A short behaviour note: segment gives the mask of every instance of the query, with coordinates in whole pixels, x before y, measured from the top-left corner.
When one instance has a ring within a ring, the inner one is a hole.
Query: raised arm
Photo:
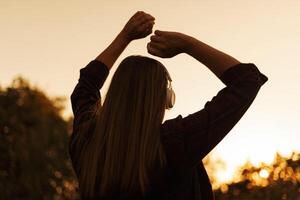
[[[132,16],[121,31],[109,46],[93,60],[88,63],[88,65],[80,70],[80,76],[78,82],[71,95],[71,101],[73,113],[74,114],[73,129],[69,142],[69,151],[73,165],[77,172],[78,158],[84,143],[85,143],[90,135],[88,135],[89,131],[87,130],[92,120],[88,120],[93,116],[95,106],[101,99],[100,90],[104,83],[109,73],[109,71],[117,59],[131,41],[137,39],[145,37],[151,33],[154,22],[154,18],[150,15],[140,11]],[[84,131],[80,132],[79,128]]]
[[[71,95],[71,103],[74,116],[73,125],[73,130],[69,142],[69,151],[71,155],[72,161],[75,161],[84,141],[89,137],[88,132],[89,131],[79,132],[79,128],[84,131],[88,127],[91,121],[90,120],[94,113],[94,109],[97,103],[100,103],[101,97],[100,90],[104,83],[109,73],[109,71],[117,59],[131,41],[136,39],[143,38],[152,33],[152,29],[154,22],[154,18],[149,14],[139,11],[134,14],[129,20],[121,31],[109,46],[93,60],[88,63],[85,67],[80,70],[80,77]]]
[[[85,67],[80,70],[80,77],[78,82],[76,86],[71,95],[71,99],[72,107],[74,115],[74,124],[75,126],[84,119],[88,119],[91,113],[93,106],[100,100],[101,96],[99,91],[104,83],[108,75],[109,71],[117,59],[131,41],[145,37],[152,33],[152,28],[154,24],[154,17],[142,11],[138,11],[132,16],[121,31],[109,46]]]
[[[184,118],[180,115],[176,118],[165,121],[162,127],[165,133],[165,136],[169,135],[173,136],[174,144],[178,144],[178,137],[184,144],[175,149],[177,152],[168,152],[171,158],[174,157],[174,163],[177,160],[176,155],[185,155],[184,161],[188,162],[188,166],[193,167],[199,163],[229,132],[241,118],[250,106],[255,98],[260,88],[268,79],[265,75],[261,73],[253,63],[241,63],[234,58],[194,38],[177,32],[155,31],[155,35],[151,36],[151,40],[148,44],[148,52],[154,55],[165,58],[172,57],[180,53],[187,53],[205,65],[227,86],[221,90],[209,101],[205,104],[203,109],[188,116]],[[168,139],[169,144],[173,142]]]
[[[117,59],[130,42],[137,39],[143,38],[147,36],[152,33],[152,30],[154,23],[155,18],[152,16],[142,11],[138,11],[132,16],[122,30],[115,39],[101,54],[97,56],[96,60],[103,62],[109,69],[111,68]]]
[[[222,75],[224,71],[233,66],[240,63],[239,61],[231,56],[212,47],[192,37],[182,33],[176,32],[172,32],[155,30],[155,35],[151,35],[151,40],[148,44],[147,48],[149,53],[163,58],[169,58],[181,53],[186,53],[193,57],[199,61],[207,67],[218,77]]]

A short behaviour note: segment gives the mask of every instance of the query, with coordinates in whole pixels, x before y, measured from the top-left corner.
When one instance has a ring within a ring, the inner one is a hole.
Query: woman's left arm
[[[138,11],[132,16],[122,30],[111,44],[98,56],[97,56],[96,60],[100,61],[106,65],[109,70],[112,67],[114,63],[127,46],[130,42],[136,39],[144,38],[153,32],[152,31],[152,30],[154,23],[155,18],[148,14],[142,11]]]
[[[74,118],[73,128],[90,117],[93,112],[92,111],[96,103],[100,101],[101,96],[99,91],[103,85],[109,73],[109,71],[117,59],[131,41],[145,37],[152,33],[152,29],[154,24],[154,17],[142,11],[138,11],[132,16],[121,31],[109,46],[85,67],[80,70],[80,77],[76,86],[73,91],[71,95],[71,101]]]

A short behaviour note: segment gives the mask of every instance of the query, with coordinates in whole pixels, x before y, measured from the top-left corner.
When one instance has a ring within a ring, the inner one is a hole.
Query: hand
[[[142,11],[138,11],[132,16],[126,24],[121,32],[129,42],[130,41],[137,39],[144,38],[152,33],[152,30],[154,23],[155,18],[149,14],[146,13]]]
[[[157,30],[153,33],[156,33],[150,37],[151,41],[147,44],[147,47],[148,53],[152,54],[152,55],[164,58],[169,58],[173,57],[178,54],[182,53],[185,51],[184,49],[186,45],[186,41],[187,35],[177,32],[173,32],[161,31]]]

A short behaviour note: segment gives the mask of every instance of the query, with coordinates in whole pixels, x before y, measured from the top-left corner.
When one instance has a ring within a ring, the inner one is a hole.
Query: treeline
[[[67,120],[63,119],[61,113],[63,110],[64,98],[49,98],[43,91],[36,87],[31,86],[29,82],[19,77],[14,80],[7,88],[0,88],[0,197],[1,200],[33,200],[37,199],[50,200],[75,200],[79,199],[78,191],[78,184],[68,154],[68,138],[71,132],[72,119]],[[260,167],[255,167],[248,163],[240,169],[238,181],[230,184],[225,184],[215,190],[215,196],[217,200],[233,200],[237,199],[242,200],[275,200],[279,199],[296,200],[300,200],[300,154],[295,153],[289,158],[284,158],[278,154],[273,164],[269,165],[262,164]],[[208,166],[211,170],[215,167]]]
[[[215,196],[217,200],[300,200],[300,153],[296,153],[294,152],[289,158],[285,158],[279,154],[277,154],[272,164],[268,165],[263,163],[257,167],[253,166],[249,163],[247,163],[239,169],[237,176],[237,180],[230,184],[224,184],[219,188],[215,191]]]
[[[27,200],[43,199],[48,200],[57,199],[76,199],[78,196],[76,192],[77,184],[68,155],[68,136],[70,133],[70,121],[66,121],[61,117],[62,105],[63,102],[61,98],[49,99],[40,89],[33,87],[25,80],[21,78],[17,78],[6,89],[0,88],[0,161],[0,200]]]

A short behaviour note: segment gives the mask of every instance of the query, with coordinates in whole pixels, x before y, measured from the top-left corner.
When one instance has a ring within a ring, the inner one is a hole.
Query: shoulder
[[[183,139],[183,130],[184,132],[182,121],[182,115],[179,115],[175,118],[169,119],[165,121],[161,124],[161,133],[162,139],[164,139],[168,137],[174,137],[179,139]]]

